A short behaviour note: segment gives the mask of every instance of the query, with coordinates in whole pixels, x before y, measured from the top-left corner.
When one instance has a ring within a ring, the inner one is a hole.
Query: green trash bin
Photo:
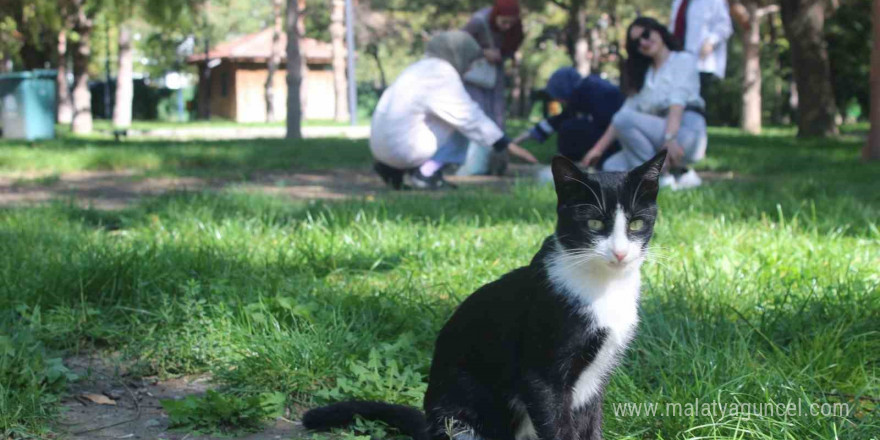
[[[56,70],[35,70],[26,72],[18,72],[0,75],[0,122],[2,126],[3,138],[32,140],[41,139],[50,139],[55,137],[56,87]]]

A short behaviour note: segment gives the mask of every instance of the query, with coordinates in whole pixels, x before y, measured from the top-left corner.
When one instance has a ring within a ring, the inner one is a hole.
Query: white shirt
[[[504,136],[503,132],[480,108],[471,98],[465,89],[460,75],[451,64],[438,58],[427,57],[406,68],[390,87],[382,94],[372,118],[370,144],[371,151],[376,159],[392,167],[406,169],[419,166],[432,157],[438,149],[454,132],[458,131],[473,142],[489,147]]]
[[[704,58],[699,60],[697,65],[700,72],[712,73],[719,78],[724,78],[726,69],[727,57],[727,41],[733,33],[733,29],[727,0],[690,0],[686,16],[685,43],[684,50],[698,56],[703,43],[707,41],[713,44],[714,50]],[[673,0],[669,30],[674,33],[675,19],[683,0]]]
[[[673,51],[656,72],[652,64],[646,72],[643,86],[639,93],[628,98],[624,103],[623,107],[655,115],[664,115],[672,105],[679,105],[689,107],[705,108],[705,103],[700,96],[700,79],[695,55],[682,51]]]

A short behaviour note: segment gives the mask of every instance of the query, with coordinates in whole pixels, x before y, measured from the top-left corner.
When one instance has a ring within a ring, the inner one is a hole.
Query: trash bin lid
[[[57,74],[57,70],[38,69],[38,70],[14,72],[8,73],[0,74],[0,81],[5,80],[15,80],[32,79],[55,78]]]

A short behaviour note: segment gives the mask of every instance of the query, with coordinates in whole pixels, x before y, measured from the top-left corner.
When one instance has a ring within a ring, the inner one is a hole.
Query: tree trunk
[[[366,52],[372,56],[376,64],[380,77],[380,88],[383,92],[387,87],[387,81],[385,71],[379,55],[379,50],[376,44],[367,45]]]
[[[773,66],[775,73],[773,80],[773,89],[774,95],[773,106],[771,110],[771,120],[773,124],[782,124],[786,117],[783,92],[784,79],[785,75],[783,73],[784,68],[782,62],[781,57],[775,56],[776,61]],[[768,38],[769,40],[767,44],[777,53],[779,46],[779,33],[777,27],[776,20],[773,14],[769,14],[767,17]]]
[[[795,82],[798,90],[808,92],[799,97],[798,110],[798,136],[829,136],[837,133],[835,118],[837,111],[830,76],[830,68],[824,35],[824,27],[826,0],[781,0],[782,17],[786,35],[789,41]]]
[[[287,0],[286,20],[287,46],[286,50],[287,54],[286,66],[288,94],[287,99],[286,139],[302,139],[301,124],[302,113],[300,97],[302,78],[303,61],[300,53],[298,24],[299,9],[297,0]]]
[[[344,0],[331,0],[330,27],[330,31],[332,51],[332,64],[334,81],[335,107],[335,120],[339,122],[344,122],[349,120],[346,75],[346,50],[344,42],[345,36],[345,4]]]
[[[744,57],[744,65],[741,128],[745,131],[753,134],[760,134],[762,127],[762,112],[760,50],[760,24],[757,3],[749,0],[745,5],[747,12],[747,24],[744,28],[742,33]]]
[[[587,76],[590,72],[591,67],[590,58],[590,45],[588,39],[588,32],[586,29],[587,12],[584,0],[573,0],[569,10],[569,17],[567,25],[566,45],[574,66],[581,75]]]
[[[282,0],[272,0],[274,21],[271,53],[268,62],[268,72],[265,87],[266,122],[274,122],[277,120],[274,107],[274,75],[280,62],[281,49],[280,44],[280,37],[283,30],[281,13],[282,5]]]
[[[513,64],[512,68],[513,76],[513,83],[511,89],[511,107],[512,109],[511,116],[523,117],[522,112],[523,114],[522,77],[524,68],[522,64],[522,51],[517,51],[513,57]]]
[[[59,124],[71,124],[73,117],[73,108],[67,75],[68,75],[67,66],[67,32],[63,29],[58,32],[57,48],[58,52],[56,83],[57,95],[56,119]]]
[[[607,36],[604,30],[599,26],[595,26],[589,31],[591,51],[589,60],[591,68],[591,71],[600,71],[601,68],[602,52],[606,45],[606,38]]]
[[[116,81],[115,100],[115,104],[113,112],[113,126],[119,128],[126,128],[131,126],[132,118],[133,88],[133,54],[131,36],[131,31],[127,23],[120,23],[118,31],[118,69]]]
[[[867,143],[863,151],[863,157],[867,160],[871,160],[875,161],[880,160],[880,0],[873,0],[872,20],[873,24],[873,47],[871,53],[870,94],[870,131]]]
[[[85,0],[74,0],[73,4],[75,21],[73,29],[78,35],[78,39],[73,45],[73,62],[74,86],[72,95],[73,109],[73,115],[71,125],[72,132],[76,134],[86,134],[91,132],[93,127],[90,92],[88,86],[88,65],[91,53],[91,34],[94,24],[92,18],[87,14]]]
[[[209,56],[211,43],[210,38],[211,32],[209,20],[211,2],[208,0],[204,0],[201,5],[202,11],[203,21],[204,44],[203,48],[204,52],[204,60],[199,69],[199,83],[197,111],[199,118],[209,120],[211,115],[211,69],[209,66],[211,60]]]

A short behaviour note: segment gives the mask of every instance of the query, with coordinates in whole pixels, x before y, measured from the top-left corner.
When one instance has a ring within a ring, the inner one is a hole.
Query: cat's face
[[[588,270],[615,273],[637,269],[644,260],[657,214],[656,200],[659,188],[658,179],[666,154],[665,149],[640,166],[627,173],[609,173],[587,174],[582,172],[569,160],[558,156],[553,160],[552,167],[558,200],[558,218],[556,236],[569,264],[575,264]]]

